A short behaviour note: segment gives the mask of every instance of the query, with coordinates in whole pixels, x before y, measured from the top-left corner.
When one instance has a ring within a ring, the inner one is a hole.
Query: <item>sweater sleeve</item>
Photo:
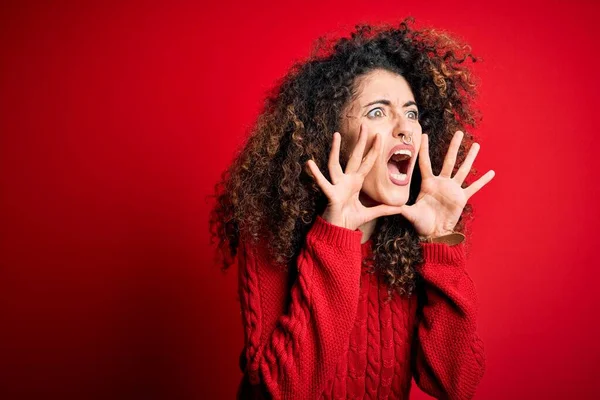
[[[483,376],[485,369],[484,346],[476,331],[476,320],[478,309],[478,302],[475,287],[465,268],[465,260],[464,243],[455,246],[439,243],[422,243],[424,262],[417,270],[423,282],[418,291],[418,305],[416,331],[413,343],[413,373],[416,383],[424,392],[438,399],[470,399],[474,396],[476,388]]]
[[[246,388],[254,393],[263,393],[257,397],[268,397],[276,399],[313,399],[318,397],[344,351],[348,341],[357,311],[361,269],[361,233],[330,224],[319,216],[307,235],[304,247],[297,258],[297,277],[292,281],[286,301],[276,294],[282,286],[273,276],[272,270],[279,267],[265,263],[252,248],[243,245],[239,260],[239,290],[245,338],[244,369]],[[285,302],[287,307],[273,307],[272,302]],[[279,315],[271,315],[278,309],[284,312]]]

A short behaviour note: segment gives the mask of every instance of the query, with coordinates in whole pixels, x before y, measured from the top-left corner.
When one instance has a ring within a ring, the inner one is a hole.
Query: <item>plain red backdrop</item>
[[[315,39],[329,32],[346,31],[358,22],[394,22],[413,14],[418,26],[429,25],[448,30],[467,41],[485,61],[475,67],[481,80],[479,104],[484,118],[478,132],[482,147],[475,165],[481,173],[494,168],[497,177],[471,200],[475,208],[471,257],[468,266],[480,295],[479,331],[486,344],[487,369],[476,399],[599,399],[598,257],[599,187],[598,71],[599,7],[591,1],[532,3],[509,1],[493,7],[479,2],[319,1],[286,4],[277,1],[188,3],[156,2],[2,2],[0,17],[0,399],[48,398],[161,399],[233,398],[240,375],[237,364],[243,338],[237,300],[235,267],[227,275],[220,274],[208,242],[208,195],[237,150],[260,109],[265,92],[296,61],[307,56]],[[413,399],[428,398],[415,388]]]

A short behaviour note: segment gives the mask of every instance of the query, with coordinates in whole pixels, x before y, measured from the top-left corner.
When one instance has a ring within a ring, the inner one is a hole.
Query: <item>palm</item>
[[[412,222],[419,234],[423,236],[431,236],[442,234],[434,232],[437,227],[441,227],[443,231],[452,231],[458,220],[467,200],[460,185],[450,180],[434,176],[428,179],[422,180],[421,191],[412,209],[418,217]]]
[[[335,220],[331,214],[338,213],[343,216],[343,226],[357,227],[369,221],[369,209],[363,205],[359,199],[359,195],[363,184],[363,178],[358,175],[345,174],[336,181],[335,190],[329,199],[328,206],[323,217],[329,220]]]
[[[422,175],[421,190],[414,205],[410,206],[403,206],[401,212],[413,225],[420,236],[439,236],[452,231],[458,221],[463,210],[469,198],[494,177],[494,171],[490,171],[468,187],[463,189],[461,186],[469,171],[480,147],[478,143],[473,144],[464,162],[453,177],[451,177],[462,138],[462,132],[457,131],[451,143],[439,176],[433,175],[428,150],[428,135],[424,134],[419,156],[419,165]]]

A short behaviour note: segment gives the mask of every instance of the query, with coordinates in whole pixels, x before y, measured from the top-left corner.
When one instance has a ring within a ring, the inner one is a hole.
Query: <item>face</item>
[[[357,78],[357,94],[347,106],[342,115],[342,157],[347,161],[358,140],[358,135],[362,126],[363,132],[368,135],[364,156],[369,152],[376,134],[380,136],[381,144],[378,157],[363,183],[360,198],[364,205],[369,206],[380,204],[399,206],[405,204],[408,200],[411,180],[421,142],[422,129],[418,119],[418,108],[409,84],[402,76],[386,70],[378,69]],[[412,143],[407,139],[412,134]],[[409,157],[402,155],[408,151]],[[403,133],[406,143],[402,141]]]

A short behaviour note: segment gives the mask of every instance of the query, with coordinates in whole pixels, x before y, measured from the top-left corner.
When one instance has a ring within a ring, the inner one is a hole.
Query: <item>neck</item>
[[[358,228],[362,233],[361,244],[363,244],[369,240],[375,228],[376,223],[376,219],[372,219],[374,220],[369,221],[358,227]]]
[[[367,242],[370,238],[375,229],[377,221],[377,217],[359,226],[358,228],[362,233],[361,244]],[[368,196],[361,191],[359,195],[359,199],[362,204],[366,207],[373,207],[379,204],[373,200]]]

